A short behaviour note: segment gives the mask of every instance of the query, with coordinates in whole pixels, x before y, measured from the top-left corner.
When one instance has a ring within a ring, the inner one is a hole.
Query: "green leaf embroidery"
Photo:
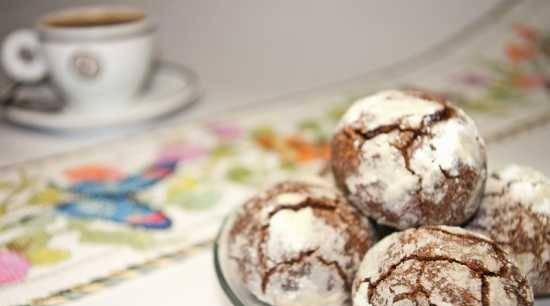
[[[198,190],[194,191],[182,192],[169,203],[174,204],[184,209],[189,210],[204,210],[209,209],[216,205],[221,197],[221,193],[219,191],[208,189],[204,190]]]
[[[251,132],[252,137],[258,137],[271,136],[275,135],[275,132],[272,127],[265,125],[261,126],[259,126],[253,129]]]
[[[124,229],[116,230],[105,230],[92,228],[83,221],[71,221],[70,227],[76,230],[80,233],[80,242],[116,245],[122,245],[138,249],[145,249],[153,247],[155,244],[155,239],[151,234],[143,231],[130,229],[128,230]]]
[[[34,265],[49,265],[58,263],[66,260],[70,257],[70,253],[68,250],[48,248],[35,248],[37,249],[32,249],[24,253],[26,258]]]
[[[62,199],[62,194],[58,189],[51,187],[46,187],[46,188],[37,192],[31,196],[28,202],[29,204],[34,205],[46,205],[55,204],[61,201]]]
[[[9,181],[0,181],[0,190],[3,190],[13,188],[13,183]]]
[[[52,235],[41,229],[38,229],[17,237],[6,244],[6,247],[11,250],[22,254],[34,265],[45,265],[54,264],[65,260],[70,257],[70,251],[62,249],[51,248],[47,246],[52,236]]]
[[[7,189],[7,193],[0,201],[0,207],[5,207],[2,209],[0,209],[0,213],[5,212],[9,203],[19,194],[23,192],[27,189],[31,187],[36,183],[36,179],[32,179],[28,177],[25,171],[19,171],[19,182],[10,182],[11,186]]]
[[[235,148],[232,146],[228,144],[223,144],[216,146],[211,152],[212,159],[213,158],[217,158],[215,159],[231,156],[235,153]]]
[[[7,243],[6,245],[8,249],[19,252],[24,253],[32,249],[41,248],[45,247],[50,239],[50,235],[43,230],[36,230],[17,237]]]
[[[313,119],[305,119],[298,123],[298,128],[303,131],[321,132],[321,127],[319,123]]]
[[[297,169],[297,166],[295,162],[289,161],[282,161],[280,165],[281,169],[285,170],[286,171],[293,171]]]
[[[171,203],[177,201],[178,197],[182,194],[195,189],[198,185],[198,179],[191,177],[182,177],[174,180],[174,182],[169,185],[166,192],[167,192],[166,196],[167,202]]]
[[[235,182],[239,183],[243,183],[247,182],[251,178],[253,174],[251,170],[243,166],[235,166],[231,168],[230,168],[227,173],[226,175],[229,180]]]
[[[347,105],[339,105],[333,107],[328,111],[327,116],[330,120],[337,122],[339,121],[345,112],[347,108]]]

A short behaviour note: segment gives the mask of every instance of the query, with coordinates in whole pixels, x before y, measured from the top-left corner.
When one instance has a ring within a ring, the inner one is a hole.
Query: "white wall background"
[[[331,1],[317,0],[285,1],[251,0],[202,0],[168,1],[139,0],[135,1],[115,1],[145,8],[158,21],[160,47],[163,57],[189,65],[200,74],[206,91],[208,104],[225,105],[247,102],[271,97],[353,77],[418,53],[441,41],[484,13],[498,1],[494,0],[479,1],[403,0],[384,1],[354,0]],[[112,3],[112,1],[20,0],[1,0],[0,5],[0,38],[16,28],[30,26],[44,12],[69,6]]]

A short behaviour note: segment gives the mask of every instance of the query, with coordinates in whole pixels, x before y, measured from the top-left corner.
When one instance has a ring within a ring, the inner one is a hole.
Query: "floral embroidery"
[[[245,166],[244,166],[237,165],[230,168],[229,169],[226,176],[228,180],[239,183],[245,183],[249,181],[253,175],[253,171]]]
[[[287,136],[279,135],[269,128],[262,127],[255,130],[253,134],[253,138],[257,145],[265,150],[274,152],[278,154],[284,164],[304,163],[315,160],[328,160],[329,156],[329,148],[326,136],[320,137],[322,139],[314,140],[309,140],[302,136],[297,134]]]
[[[23,280],[27,273],[29,269],[30,265],[28,261],[24,257],[17,253],[7,250],[0,250],[0,285],[18,282]]]
[[[111,166],[92,164],[84,165],[68,169],[64,172],[67,177],[73,182],[86,181],[102,181],[100,182],[117,180],[122,177],[122,173],[117,169]]]
[[[127,246],[136,249],[148,249],[155,246],[156,242],[152,234],[148,232],[124,228],[116,229],[105,229],[95,228],[87,222],[78,220],[72,220],[69,226],[70,228],[79,232],[79,238],[82,243],[92,243],[102,245],[108,245]]]
[[[51,205],[62,201],[63,193],[59,189],[52,186],[48,186],[43,189],[39,190],[30,196],[29,201],[28,199],[28,204],[33,205]]]
[[[42,248],[32,249],[25,253],[27,259],[34,265],[49,265],[58,263],[66,260],[70,257],[70,253],[68,250],[51,248],[46,248]]]
[[[210,131],[220,139],[224,141],[229,141],[237,139],[244,135],[244,130],[239,126],[235,124],[228,122],[213,122],[209,124],[208,123],[207,127]]]
[[[195,144],[185,143],[172,143],[174,144],[169,144],[162,148],[159,154],[158,159],[159,162],[168,161],[192,161],[196,159],[208,155],[208,150],[201,146]]]
[[[483,59],[481,69],[476,71],[469,71],[454,76],[450,79],[472,89],[477,89],[478,94],[471,96],[466,96],[456,91],[442,94],[470,109],[487,112],[501,112],[511,105],[529,102],[528,94],[539,90],[542,94],[548,94],[550,90],[550,36],[538,29],[527,25],[516,25],[513,30],[513,38],[504,46],[503,53],[504,57],[500,60]]]
[[[2,191],[0,195],[0,217],[10,212],[12,212],[26,205],[26,202],[18,201],[21,195],[35,188],[38,182],[33,178],[29,177],[24,171],[19,171],[16,179],[14,180],[0,182],[0,190]]]

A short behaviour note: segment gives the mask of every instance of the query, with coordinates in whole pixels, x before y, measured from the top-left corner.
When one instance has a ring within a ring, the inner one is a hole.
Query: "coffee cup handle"
[[[5,39],[2,45],[1,54],[1,63],[7,76],[16,82],[32,83],[40,81],[47,75],[47,67],[41,51],[38,35],[35,31],[27,29],[21,29],[10,33]]]

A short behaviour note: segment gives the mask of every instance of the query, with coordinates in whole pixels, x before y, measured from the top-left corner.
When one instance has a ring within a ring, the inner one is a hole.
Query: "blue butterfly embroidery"
[[[137,227],[151,229],[165,229],[171,227],[172,221],[162,211],[154,209],[136,199],[135,194],[157,183],[172,174],[175,170],[177,166],[177,161],[159,161],[148,167],[139,173],[131,175],[119,180],[106,182],[102,181],[89,180],[77,182],[68,188],[68,191],[75,196],[75,200],[64,202],[57,206],[58,211],[69,216],[82,219],[102,219]]]

